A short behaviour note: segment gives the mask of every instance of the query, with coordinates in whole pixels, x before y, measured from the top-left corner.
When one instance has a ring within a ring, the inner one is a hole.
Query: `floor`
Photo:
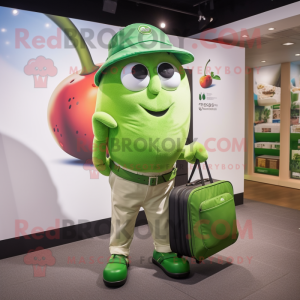
[[[276,205],[289,208],[300,210],[300,190],[296,189],[279,186],[268,184],[256,182],[255,181],[245,180],[244,193],[244,198],[262,202]],[[300,300],[300,295],[299,298]]]
[[[34,273],[33,265],[24,263],[24,255],[10,258],[0,261],[0,288],[2,300],[13,299],[47,299],[106,299],[141,299],[146,300],[150,299],[179,300],[191,299],[228,300],[242,299],[267,300],[300,299],[300,211],[245,199],[245,204],[237,207],[237,218],[240,225],[240,237],[236,243],[199,265],[191,261],[191,273],[189,279],[177,280],[169,278],[157,267],[151,263],[151,256],[153,248],[152,240],[149,235],[148,226],[137,227],[131,249],[131,265],[129,269],[128,281],[123,287],[116,289],[108,289],[102,282],[102,272],[105,266],[105,261],[109,256],[108,248],[109,236],[107,235],[52,248],[50,250],[55,260],[54,265],[44,269],[45,273],[40,272],[41,277],[34,277],[40,274],[36,268]]]

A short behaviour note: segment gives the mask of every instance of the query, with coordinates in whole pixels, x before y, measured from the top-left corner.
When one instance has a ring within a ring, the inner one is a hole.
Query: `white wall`
[[[245,140],[245,54],[245,48],[235,47],[230,47],[224,48],[224,45],[200,41],[188,38],[171,37],[171,42],[175,45],[184,45],[184,48],[193,53],[195,57],[194,62],[185,66],[193,69],[193,131],[194,139],[205,145],[209,153],[208,163],[210,164],[211,172],[212,176],[217,179],[228,180],[233,183],[235,194],[244,192],[244,162],[245,148],[244,144]],[[213,80],[211,87],[205,89],[200,86],[199,81],[204,72],[205,65],[210,58],[210,61],[208,65],[215,74],[219,74],[221,80]],[[203,104],[214,105],[215,110],[198,110],[205,105]],[[199,93],[205,93],[207,100],[199,100]],[[200,177],[197,171],[195,179]],[[243,147],[236,147],[237,144]],[[189,166],[190,171],[193,166]]]
[[[0,36],[1,41],[9,40],[10,44],[0,49],[1,78],[0,83],[1,96],[0,103],[0,240],[15,237],[15,220],[25,220],[27,228],[25,232],[31,234],[33,228],[40,227],[42,231],[55,226],[61,227],[66,218],[74,223],[92,221],[107,218],[111,216],[110,189],[107,177],[101,176],[97,179],[90,179],[89,172],[83,169],[83,164],[62,151],[53,140],[47,122],[47,108],[49,99],[56,86],[70,74],[70,66],[81,68],[75,49],[51,49],[47,46],[41,49],[25,49],[22,45],[20,49],[14,48],[15,28],[28,28],[30,39],[38,35],[48,37],[56,34],[56,26],[43,14],[21,11],[15,19],[11,19],[9,8],[0,8],[0,19],[5,17],[9,31]],[[199,41],[170,37],[175,45],[183,44],[184,48],[194,53],[196,60],[189,66],[194,68],[194,135],[202,143],[211,136],[217,140],[224,137],[231,141],[234,137],[240,142],[244,135],[244,50],[239,47],[226,51],[218,45],[214,50],[206,49]],[[222,80],[217,82],[216,86],[204,92],[211,92],[217,98],[214,102],[219,105],[217,111],[198,111],[200,87],[199,80],[201,74],[197,74],[198,66],[203,68],[209,57],[212,61],[209,66],[222,66],[220,73]],[[48,88],[33,88],[33,78],[24,74],[23,69],[29,59],[36,58],[39,54],[52,59],[59,70],[57,76],[48,79]],[[96,35],[103,29],[107,28],[116,33],[120,27],[72,19],[77,28],[88,28],[94,31],[95,37],[91,40],[95,47],[90,46],[91,54],[95,63],[103,62],[107,56],[107,49],[99,46]],[[243,165],[244,152],[218,151],[210,153],[209,164]],[[243,193],[243,169],[231,170],[227,169],[211,170],[215,178],[232,180],[236,193]],[[232,69],[236,66],[241,66],[242,70],[241,74],[223,74],[226,65]],[[103,42],[107,44],[111,36],[110,32],[103,35]],[[45,23],[51,23],[50,27],[46,29]],[[208,144],[213,148],[216,142]]]

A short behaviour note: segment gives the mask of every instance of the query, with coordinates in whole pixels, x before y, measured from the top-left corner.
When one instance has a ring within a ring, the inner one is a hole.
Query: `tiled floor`
[[[48,266],[44,277],[34,277],[33,266],[24,264],[23,255],[0,261],[0,290],[1,300],[12,299],[106,299],[165,299],[179,300],[188,299],[233,300],[237,299],[290,300],[300,300],[300,211],[249,200],[245,200],[245,204],[237,207],[237,215],[240,226],[240,237],[236,243],[200,265],[191,262],[191,274],[188,279],[178,280],[169,278],[157,267],[150,262],[153,248],[152,240],[149,235],[148,226],[137,227],[131,250],[131,264],[127,283],[123,287],[116,289],[108,289],[102,282],[102,272],[105,266],[105,261],[109,256],[108,246],[109,240],[108,235],[81,241],[57,247],[51,248],[52,254],[56,260],[55,266]]]

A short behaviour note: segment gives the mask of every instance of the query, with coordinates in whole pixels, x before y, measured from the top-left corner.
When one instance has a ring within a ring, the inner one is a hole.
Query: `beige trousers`
[[[144,209],[154,242],[155,251],[167,253],[171,252],[169,240],[169,196],[174,186],[174,179],[168,182],[162,183],[156,186],[149,186],[129,181],[118,176],[111,172],[109,178],[112,194],[111,199],[112,209],[111,228],[110,245],[109,249],[111,254],[118,254],[128,256],[134,233],[134,229],[137,216],[141,207]],[[154,174],[147,173],[148,176],[154,176]],[[165,174],[172,170],[164,172]],[[156,176],[161,174],[156,174]]]

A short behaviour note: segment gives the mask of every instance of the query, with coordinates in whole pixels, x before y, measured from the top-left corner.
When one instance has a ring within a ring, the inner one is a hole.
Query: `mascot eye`
[[[150,79],[149,73],[147,68],[143,65],[139,63],[130,63],[123,68],[121,74],[121,81],[125,88],[126,88],[131,91],[140,91],[144,89],[148,86]]]
[[[159,76],[161,81],[162,87],[163,88],[167,90],[175,90],[179,85],[181,81],[181,77],[176,67],[169,63],[163,62],[158,65],[157,70]]]
[[[132,69],[131,72],[133,76],[137,79],[144,79],[146,78],[148,74],[148,70],[147,69],[144,65],[140,64],[136,64]]]

